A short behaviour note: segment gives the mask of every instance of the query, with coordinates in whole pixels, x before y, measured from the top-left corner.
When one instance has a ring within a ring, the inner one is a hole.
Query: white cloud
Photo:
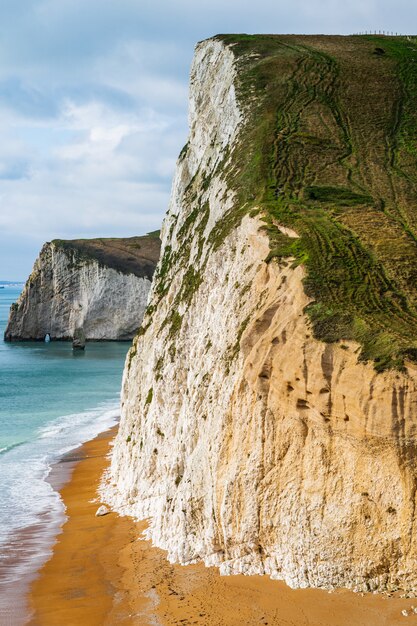
[[[114,236],[127,236],[152,230],[159,227],[168,203],[171,178],[177,153],[185,140],[185,124],[183,119],[163,114],[148,108],[139,108],[136,112],[115,110],[105,102],[93,101],[80,105],[68,100],[63,103],[60,116],[53,124],[57,134],[67,140],[55,143],[47,140],[43,141],[44,150],[30,149],[35,127],[36,145],[42,144],[42,133],[48,136],[51,130],[47,124],[25,127],[21,134],[26,140],[13,141],[13,132],[0,147],[0,179],[2,162],[11,162],[12,154],[16,160],[31,152],[31,178],[0,180],[0,230],[4,237],[17,239],[24,235],[41,242],[57,237]]]
[[[24,8],[14,0],[2,0],[0,11],[2,34],[0,41],[0,278],[6,278],[3,268],[17,267],[22,278],[31,268],[34,249],[53,237],[72,237],[102,235],[130,235],[157,228],[167,207],[171,178],[177,154],[186,140],[186,119],[188,74],[196,41],[221,32],[262,32],[347,33],[367,29],[381,29],[407,32],[417,17],[417,6],[409,0],[399,0],[395,5],[387,0],[294,0],[290,3],[286,0],[201,0],[197,5],[190,0],[119,0],[113,3],[96,0],[25,0]],[[21,241],[27,242],[27,255],[22,249]]]

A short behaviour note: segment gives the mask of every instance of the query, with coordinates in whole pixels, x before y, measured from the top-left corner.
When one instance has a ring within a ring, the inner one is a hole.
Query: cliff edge
[[[160,252],[159,233],[122,239],[110,238],[83,240],[55,240],[44,245],[17,303],[12,305],[4,340],[42,340],[48,333],[52,339],[72,339],[76,328],[83,328],[86,338],[92,340],[127,340],[132,338],[140,326],[146,306],[152,278]]]
[[[109,473],[102,488],[103,496],[117,511],[149,520],[148,536],[176,562],[199,562],[219,566],[222,573],[268,574],[295,587],[349,587],[358,590],[417,590],[416,440],[417,434],[417,280],[417,193],[415,131],[417,127],[417,46],[407,39],[380,37],[220,36],[198,44],[191,73],[189,139],[178,160],[171,201],[162,232],[162,250],[143,323],[127,358],[122,389],[122,418]]]

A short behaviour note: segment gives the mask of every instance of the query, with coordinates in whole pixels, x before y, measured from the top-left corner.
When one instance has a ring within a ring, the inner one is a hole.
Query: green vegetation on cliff
[[[107,238],[64,240],[57,239],[52,242],[55,246],[62,248],[73,254],[73,264],[94,260],[104,266],[112,268],[122,273],[134,275],[152,280],[156,265],[159,259],[161,243],[159,237],[160,231],[154,231],[146,235],[127,238]]]
[[[378,37],[270,36],[231,35],[218,37],[230,46],[236,56],[239,76],[238,99],[247,116],[239,144],[233,147],[224,175],[237,194],[236,206],[215,228],[209,237],[216,248],[247,211],[259,210],[271,241],[270,262],[291,256],[306,267],[305,291],[313,300],[307,309],[316,337],[328,342],[351,339],[361,342],[363,359],[373,360],[377,369],[402,368],[406,359],[417,359],[417,45],[405,38]],[[299,234],[299,239],[291,239],[279,231],[278,224],[290,227]]]

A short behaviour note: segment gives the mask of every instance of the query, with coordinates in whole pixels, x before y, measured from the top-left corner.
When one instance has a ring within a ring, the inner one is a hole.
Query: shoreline
[[[162,550],[152,547],[149,541],[138,538],[147,525],[113,513],[97,518],[95,513],[99,505],[98,487],[103,473],[108,465],[108,456],[117,426],[83,445],[75,461],[70,480],[59,490],[65,504],[67,518],[53,548],[52,558],[40,569],[37,579],[32,584],[28,598],[32,613],[30,626],[54,626],[58,624],[84,626],[131,624],[139,626],[249,626],[257,624],[265,626],[390,626],[406,623],[417,624],[417,617],[410,608],[417,605],[417,599],[393,598],[371,594],[362,595],[342,590],[331,593],[315,589],[292,590],[282,582],[259,576],[240,576],[221,577],[216,568],[206,568],[201,564],[183,566],[169,564]],[[410,612],[405,623],[402,610]]]
[[[50,477],[54,488],[61,483],[60,494],[66,508],[66,519],[53,547],[52,558],[43,565],[32,583],[27,597],[30,615],[28,623],[32,625],[81,624],[104,624],[107,616],[111,613],[118,592],[117,581],[120,575],[116,552],[124,547],[126,540],[133,542],[136,523],[127,518],[120,518],[113,513],[102,517],[94,516],[100,504],[97,491],[103,472],[108,463],[108,455],[118,427],[113,426],[70,453],[74,458],[63,459],[55,465]],[[67,461],[73,465],[69,481],[62,476]],[[124,612],[129,615],[129,607]]]
[[[14,531],[10,536],[8,543],[2,546],[0,576],[0,624],[6,623],[15,626],[25,625],[29,618],[29,609],[27,603],[27,597],[31,584],[36,578],[39,571],[52,555],[54,546],[66,520],[65,506],[60,497],[60,489],[70,480],[72,472],[81,456],[75,453],[82,454],[83,444],[79,444],[76,448],[66,453],[50,465],[49,473],[44,479],[52,488],[60,500],[61,507],[37,514],[35,521]]]
[[[28,510],[30,519],[26,524],[11,529],[0,545],[0,625],[21,626],[28,623],[30,615],[27,599],[30,588],[44,565],[53,556],[53,549],[67,519],[65,505],[61,497],[61,490],[70,480],[77,463],[85,457],[84,443],[92,437],[106,436],[112,429],[117,428],[118,419],[113,414],[117,408],[113,407],[99,412],[99,419],[105,418],[101,425],[99,420],[87,440],[85,434],[81,431],[79,443],[72,442],[66,451],[64,440],[62,452],[50,452],[49,457],[39,458],[34,455],[35,460],[42,466],[37,468],[36,481],[47,486],[46,499],[39,511]],[[23,484],[21,488],[31,490],[31,482]],[[97,435],[97,425],[103,429]]]
[[[38,521],[15,532],[1,554],[0,591],[0,624],[10,626],[24,626],[28,620],[28,613],[27,596],[31,583],[36,579],[37,573],[44,563],[51,557],[56,538],[61,531],[63,522],[55,513],[40,516]]]

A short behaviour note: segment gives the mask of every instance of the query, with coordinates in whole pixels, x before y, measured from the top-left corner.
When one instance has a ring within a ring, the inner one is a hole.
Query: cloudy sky
[[[187,81],[195,41],[223,32],[328,33],[346,34],[367,29],[383,29],[407,33],[417,17],[417,4],[407,0],[367,0],[105,0],[1,0],[0,11],[0,279],[25,279],[43,242],[51,239],[102,236],[131,236],[159,228],[167,204],[176,156],[187,138]]]

